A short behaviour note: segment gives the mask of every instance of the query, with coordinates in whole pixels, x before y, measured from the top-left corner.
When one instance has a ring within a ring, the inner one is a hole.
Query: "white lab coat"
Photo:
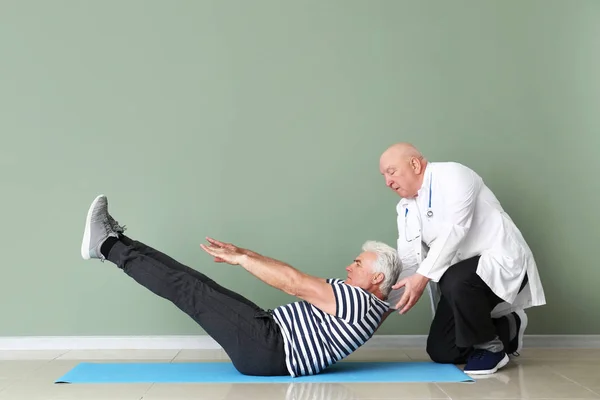
[[[516,310],[545,304],[544,292],[532,252],[518,229],[492,192],[475,172],[462,164],[450,162],[434,163],[427,164],[422,185],[416,198],[410,199],[402,198],[397,205],[398,249],[404,268],[400,279],[417,272],[431,279],[428,286],[432,310],[434,314],[440,294],[437,283],[448,268],[462,260],[480,255],[477,273],[496,295],[505,300],[492,310],[492,317],[504,315]],[[404,288],[392,291],[388,300],[394,308],[403,293]],[[529,281],[520,294],[518,291],[526,272]]]

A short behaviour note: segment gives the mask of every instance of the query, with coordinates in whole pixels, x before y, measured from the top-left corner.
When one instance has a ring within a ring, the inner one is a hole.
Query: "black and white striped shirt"
[[[284,337],[287,369],[293,377],[316,374],[352,353],[371,338],[385,313],[389,308],[389,304],[379,299],[372,294],[360,288],[349,285],[338,279],[328,279],[327,282],[332,285],[336,303],[336,316],[326,313],[306,301],[300,301],[281,306],[273,310],[273,317],[280,327]]]

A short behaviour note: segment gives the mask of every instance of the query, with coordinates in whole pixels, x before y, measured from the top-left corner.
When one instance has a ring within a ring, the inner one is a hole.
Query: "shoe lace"
[[[477,349],[475,350],[474,350],[470,357],[472,359],[476,359],[478,360],[483,359],[487,351],[483,349]]]
[[[109,213],[108,216],[108,221],[110,229],[118,233],[122,233],[127,229],[125,225],[121,226],[118,223]]]

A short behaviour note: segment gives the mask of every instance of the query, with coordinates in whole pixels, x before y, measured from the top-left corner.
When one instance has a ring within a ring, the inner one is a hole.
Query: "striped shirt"
[[[316,374],[346,357],[365,343],[373,335],[385,313],[389,308],[389,304],[363,289],[349,285],[338,279],[327,279],[328,283],[332,285],[336,304],[335,316],[322,311],[307,301],[300,301],[281,306],[273,310],[273,317],[280,327],[284,338],[287,369],[293,377]]]

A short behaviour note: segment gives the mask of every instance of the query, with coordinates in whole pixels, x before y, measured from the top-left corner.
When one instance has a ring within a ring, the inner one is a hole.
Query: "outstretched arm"
[[[216,262],[224,262],[234,265],[240,265],[249,272],[264,282],[286,293],[304,300],[312,304],[323,311],[333,315],[336,313],[336,303],[332,287],[324,279],[306,274],[281,261],[261,255],[255,252],[235,246],[229,243],[224,243],[211,238],[206,238],[210,245],[201,244],[202,249],[214,257]]]

